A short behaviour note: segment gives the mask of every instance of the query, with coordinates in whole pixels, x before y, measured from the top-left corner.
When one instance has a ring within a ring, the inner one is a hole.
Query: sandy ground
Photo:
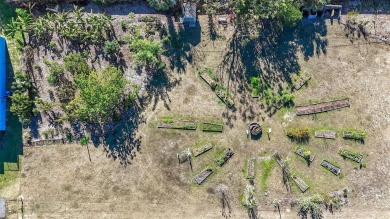
[[[348,96],[353,104],[348,108],[315,116],[295,117],[289,122],[283,120],[284,110],[270,117],[260,109],[260,103],[237,94],[237,99],[243,100],[233,112],[226,109],[196,75],[193,67],[188,64],[185,71],[170,73],[168,86],[159,90],[143,113],[144,122],[138,127],[137,134],[142,146],[126,168],[117,161],[108,157],[101,147],[89,146],[92,162],[88,158],[87,148],[79,145],[64,145],[25,149],[24,162],[21,178],[21,194],[24,198],[24,218],[222,218],[219,196],[213,189],[222,183],[229,187],[228,195],[232,209],[231,218],[246,218],[248,213],[240,203],[240,196],[246,184],[242,171],[248,158],[269,156],[275,149],[291,161],[293,169],[309,182],[311,187],[305,196],[317,193],[325,193],[345,187],[351,188],[349,205],[333,215],[326,213],[324,218],[390,218],[390,188],[388,183],[390,162],[389,153],[390,113],[388,109],[390,102],[389,78],[390,62],[390,47],[380,44],[355,41],[353,45],[345,37],[342,26],[328,26],[326,54],[320,52],[305,61],[302,56],[299,60],[303,69],[312,72],[313,77],[308,86],[296,93],[296,104]],[[347,127],[365,129],[369,135],[364,145],[338,138],[335,142],[312,138],[307,146],[318,156],[310,168],[292,153],[293,145],[284,135],[286,128],[292,125],[307,125],[315,127],[330,127],[338,130]],[[226,124],[224,133],[218,134],[185,131],[157,130],[155,126],[158,118],[166,115],[221,120]],[[266,198],[260,189],[260,170],[256,176],[255,185],[258,189],[260,218],[279,218],[272,204],[273,200],[284,197],[298,198],[304,196],[294,187],[292,195],[288,195],[281,182],[280,168],[274,165],[267,185],[270,195]],[[192,179],[195,174],[214,161],[215,154],[223,147],[232,147],[237,154],[222,168],[217,168],[214,174],[200,186],[193,185]],[[193,173],[187,164],[177,165],[176,153],[193,146],[201,140],[215,141],[217,146],[205,155],[193,160]],[[342,160],[336,153],[339,146],[349,145],[367,156],[367,168],[359,171],[356,164]],[[270,142],[265,136],[257,141],[247,139],[245,133],[246,123],[255,120],[260,121],[266,127],[272,127],[273,133]],[[342,166],[345,177],[340,179],[319,168],[319,161],[331,158]],[[213,67],[221,58],[221,52],[207,52],[203,63]],[[282,218],[297,218],[296,209],[282,205]],[[227,42],[220,40],[206,45],[203,50],[223,51],[222,45]],[[260,163],[255,168],[261,170]]]

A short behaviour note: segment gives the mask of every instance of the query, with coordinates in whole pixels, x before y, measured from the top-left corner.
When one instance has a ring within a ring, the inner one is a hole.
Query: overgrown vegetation
[[[263,101],[264,105],[270,106],[274,104],[286,105],[291,103],[295,98],[296,97],[287,90],[289,89],[283,89],[276,93],[272,90],[270,86],[267,82],[263,82],[259,77],[251,77],[249,83],[250,87],[252,91],[252,97],[260,97]]]
[[[305,127],[292,127],[287,131],[286,135],[291,139],[298,142],[306,142],[308,141],[310,137],[310,133],[309,128]]]
[[[222,132],[223,130],[223,126],[222,124],[210,123],[201,123],[200,127],[202,131],[211,132]]]
[[[347,129],[343,131],[343,138],[348,139],[354,140],[362,142],[366,141],[365,140],[367,135],[366,132],[362,131],[359,131],[351,129]]]
[[[309,213],[310,214],[312,219],[321,219],[323,218],[322,205],[324,201],[323,197],[320,195],[316,194],[311,197],[307,197],[300,200],[299,203],[298,209],[299,209],[298,215],[303,219],[309,218],[308,217]]]

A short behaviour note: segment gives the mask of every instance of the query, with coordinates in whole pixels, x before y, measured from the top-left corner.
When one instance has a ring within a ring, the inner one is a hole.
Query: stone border
[[[309,186],[298,176],[294,174],[294,175],[291,176],[292,179],[296,184],[302,192],[303,193],[309,189]]]

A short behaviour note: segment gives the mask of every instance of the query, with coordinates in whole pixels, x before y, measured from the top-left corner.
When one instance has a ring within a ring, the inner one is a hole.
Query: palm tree
[[[32,28],[32,23],[33,25],[34,21],[31,15],[27,10],[21,9],[16,9],[17,17],[15,21],[14,21],[18,26],[20,34],[21,32],[23,42],[23,46],[24,45],[28,44],[26,42],[25,34],[30,32]]]

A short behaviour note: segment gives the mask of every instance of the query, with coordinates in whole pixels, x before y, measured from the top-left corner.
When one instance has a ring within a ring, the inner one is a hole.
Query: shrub
[[[15,93],[10,97],[12,101],[12,104],[10,108],[10,112],[11,112],[18,116],[19,119],[21,123],[25,124],[29,122],[32,114],[33,105],[31,100],[27,93]]]
[[[300,142],[309,140],[310,136],[310,133],[308,128],[306,127],[296,127],[289,129],[287,132],[287,136],[293,140],[298,141]]]
[[[12,89],[14,93],[19,93],[19,94],[23,93],[28,92],[28,90],[32,88],[31,81],[27,75],[27,74],[24,73],[19,71],[16,71],[15,74],[15,82],[12,82],[11,89]]]
[[[318,219],[323,218],[322,213],[323,215],[321,207],[323,202],[324,202],[324,198],[320,195],[318,195],[318,194],[311,197],[304,198],[299,201],[299,205],[298,208],[299,210],[298,215],[302,218],[307,218],[308,214],[311,214],[311,218],[316,219]]]
[[[364,142],[364,141],[366,137],[366,133],[362,131],[351,130],[347,130],[343,132],[343,138],[348,139],[350,139],[358,141]]]
[[[40,112],[47,112],[52,110],[54,105],[53,103],[49,102],[43,100],[38,98],[39,99],[35,99],[34,103],[37,108]]]
[[[113,56],[120,52],[120,46],[117,40],[112,40],[114,41],[106,41],[104,45],[104,48],[103,49],[105,54],[109,56]]]
[[[76,53],[72,54],[70,54],[64,57],[64,65],[65,69],[71,73],[75,76],[82,75],[88,75],[91,70],[90,69],[87,63],[85,58],[81,55]]]
[[[174,122],[174,118],[172,117],[164,117],[164,119],[163,117],[161,121],[165,123],[173,123]]]
[[[54,129],[53,128],[49,128],[47,129],[43,131],[42,130],[42,134],[45,138],[46,139],[50,138],[49,137],[53,138],[54,133]]]
[[[161,42],[155,42],[147,40],[136,39],[131,43],[130,47],[134,54],[134,58],[137,65],[143,66],[146,65],[151,65],[155,67],[155,66],[159,61],[159,57],[163,52],[162,46]]]
[[[49,68],[49,74],[47,78],[49,85],[54,86],[60,85],[58,84],[60,83],[62,76],[63,78],[64,71],[63,67],[59,64],[56,62],[50,62],[46,60],[44,62]]]

